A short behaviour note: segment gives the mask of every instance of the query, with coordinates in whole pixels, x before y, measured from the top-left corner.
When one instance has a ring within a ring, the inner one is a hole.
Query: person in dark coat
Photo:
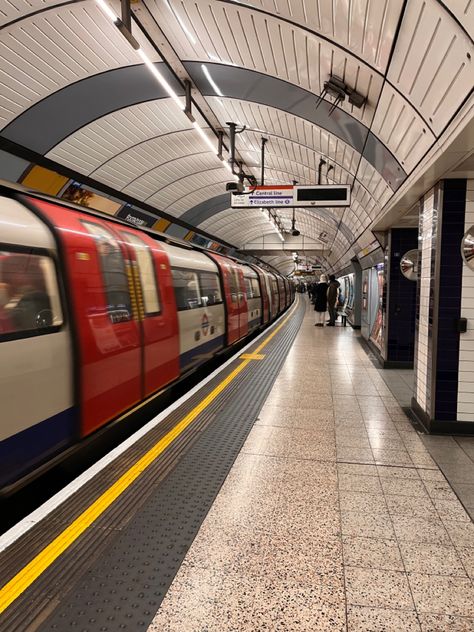
[[[327,308],[327,297],[328,287],[327,279],[325,275],[321,275],[320,281],[316,286],[313,294],[314,298],[314,308],[316,312],[316,319],[315,326],[323,327]]]
[[[337,317],[337,310],[336,306],[337,302],[340,284],[336,279],[334,275],[330,275],[329,280],[329,284],[327,292],[327,306],[329,313],[329,321],[328,326],[335,326],[335,322]]]

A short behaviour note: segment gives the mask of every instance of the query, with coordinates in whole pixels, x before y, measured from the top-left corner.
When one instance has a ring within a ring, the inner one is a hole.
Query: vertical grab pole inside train
[[[262,187],[264,185],[265,175],[265,146],[269,139],[262,136],[261,139],[261,183]]]

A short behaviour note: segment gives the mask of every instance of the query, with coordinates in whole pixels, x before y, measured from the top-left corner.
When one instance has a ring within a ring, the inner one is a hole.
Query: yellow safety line
[[[249,354],[242,354],[239,358],[243,360],[262,360],[266,357],[265,356],[264,354],[255,354],[251,353]]]
[[[0,589],[0,615],[83,533],[138,477],[212,402],[241,372],[250,363],[250,359],[244,360],[171,430],[148,451],[115,482],[106,490],[63,531],[49,544],[42,550],[8,582]],[[257,353],[265,347],[289,319],[296,306],[296,303],[290,313],[259,346],[253,353]]]

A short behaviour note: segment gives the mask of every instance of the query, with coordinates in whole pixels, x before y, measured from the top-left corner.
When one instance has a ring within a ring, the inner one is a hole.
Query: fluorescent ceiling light
[[[96,2],[103,11],[112,21],[112,22],[116,23],[119,21],[119,17],[115,14],[108,3],[104,0],[96,0]]]
[[[210,74],[208,69],[206,65],[201,63],[201,67],[206,78],[211,86],[214,90],[217,95],[222,97],[224,96],[222,92],[217,85]]]
[[[176,93],[152,61],[148,57],[144,51],[141,48],[136,51],[142,60],[149,69],[153,75],[168,94],[175,102],[181,110],[185,110],[185,104]]]

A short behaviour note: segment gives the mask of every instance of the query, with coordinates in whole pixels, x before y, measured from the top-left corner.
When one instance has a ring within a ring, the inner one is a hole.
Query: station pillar
[[[387,243],[386,298],[385,347],[383,351],[384,368],[413,368],[415,345],[415,329],[417,286],[416,257],[413,257],[415,265],[413,271],[407,270],[404,275],[402,271],[402,264],[410,259],[409,253],[418,253],[418,227],[414,228],[393,228],[389,231]]]
[[[418,298],[416,314],[415,357],[415,384],[412,408],[416,415],[427,429],[434,432],[465,433],[474,433],[474,272],[463,260],[461,250],[465,233],[474,223],[474,180],[448,179],[440,182],[420,200],[419,242],[420,256],[418,279]]]

